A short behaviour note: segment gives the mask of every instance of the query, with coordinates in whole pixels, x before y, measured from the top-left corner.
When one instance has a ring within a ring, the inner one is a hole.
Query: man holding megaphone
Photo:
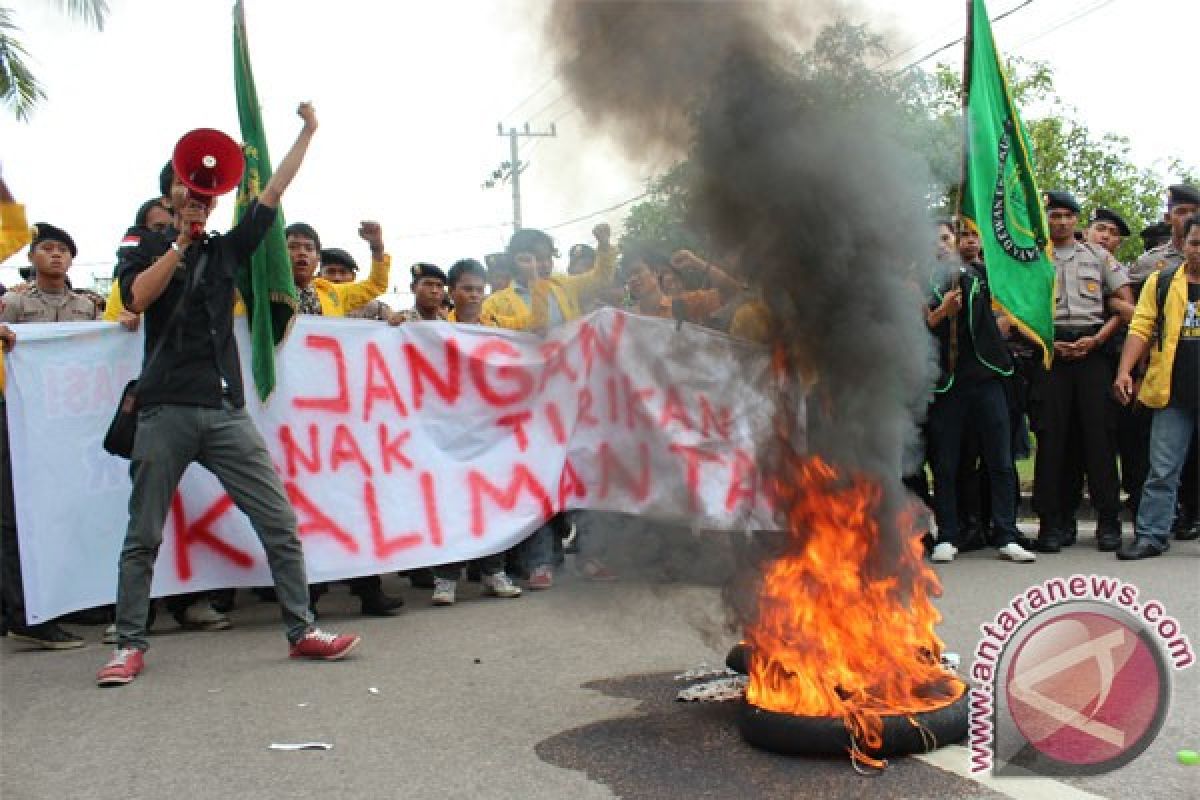
[[[282,194],[299,169],[318,123],[312,106],[304,102],[297,111],[304,123],[300,134],[262,192],[228,233],[204,233],[217,196],[237,186],[245,165],[239,147],[221,133],[204,129],[187,134],[177,145],[173,165],[182,183],[171,190],[178,238],[146,237],[121,249],[117,275],[125,308],[145,316],[145,359],[137,385],[138,425],[131,456],[130,518],[120,558],[116,613],[117,650],[96,678],[101,687],[130,683],[142,671],[147,644],[146,623],[153,570],[171,500],[185,469],[195,460],[215,475],[234,502],[250,520],[264,547],[281,606],[293,657],[329,660],[341,658],[359,643],[359,637],[322,632],[313,625],[303,554],[295,515],[260,434],[246,412],[239,357],[232,327],[235,278],[239,270],[249,269],[251,257],[274,222]]]

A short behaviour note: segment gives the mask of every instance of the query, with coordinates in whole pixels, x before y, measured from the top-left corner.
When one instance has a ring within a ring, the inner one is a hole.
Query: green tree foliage
[[[1195,181],[1195,171],[1177,158],[1166,159],[1162,172],[1134,162],[1129,138],[1110,133],[1095,134],[1080,118],[1078,109],[1060,98],[1054,89],[1053,72],[1045,62],[1010,59],[1007,68],[1016,103],[1020,108],[1036,110],[1034,114],[1026,112],[1025,120],[1032,144],[1036,180],[1042,189],[1062,189],[1070,191],[1079,199],[1086,215],[1098,207],[1110,208],[1126,219],[1133,232],[1123,243],[1116,256],[1126,264],[1142,253],[1142,243],[1137,234],[1142,228],[1161,219],[1165,203],[1165,185],[1177,181]],[[938,68],[943,105],[962,91],[958,74],[944,65]]]
[[[1078,197],[1086,213],[1100,205],[1115,210],[1127,220],[1133,232],[1117,255],[1128,262],[1142,251],[1138,230],[1161,219],[1166,184],[1177,181],[1196,182],[1197,170],[1177,159],[1167,159],[1158,169],[1134,163],[1128,138],[1111,133],[1095,134],[1081,119],[1077,109],[1056,96],[1053,70],[1047,63],[1012,59],[1007,66],[1015,103],[1022,109],[1033,146],[1036,175],[1040,187],[1069,189]],[[933,179],[927,193],[931,216],[950,215],[956,210],[962,158],[961,75],[943,64],[932,71],[912,69],[892,73],[869,65],[884,62],[889,54],[883,40],[864,27],[840,22],[823,29],[810,49],[796,56],[796,73],[829,87],[823,102],[834,108],[858,103],[888,103],[901,110],[894,133],[927,159]],[[692,185],[690,165],[685,159],[649,184],[650,197],[632,208],[625,222],[623,241],[646,240],[665,250],[684,245],[705,251],[705,237],[687,225]]]
[[[41,84],[26,62],[29,54],[17,37],[19,29],[14,20],[11,8],[0,6],[0,100],[17,119],[26,121],[38,103],[45,99],[45,92]],[[107,0],[57,0],[57,5],[65,14],[102,30],[109,10]]]

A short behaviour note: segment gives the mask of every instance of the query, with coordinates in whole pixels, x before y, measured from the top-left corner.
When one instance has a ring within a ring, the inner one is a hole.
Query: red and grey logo
[[[1159,646],[1135,619],[1119,609],[1098,603],[1073,603],[1034,618],[1009,640],[998,675],[996,691],[995,774],[1087,775],[1108,772],[1131,761],[1147,748],[1162,727],[1170,699],[1170,673]]]

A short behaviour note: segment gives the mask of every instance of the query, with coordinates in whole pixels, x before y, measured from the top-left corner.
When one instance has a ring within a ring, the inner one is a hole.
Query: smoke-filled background
[[[932,378],[929,338],[921,313],[921,296],[933,257],[932,224],[925,195],[931,183],[928,168],[898,137],[900,110],[833,64],[815,65],[803,53],[843,9],[833,2],[560,2],[548,15],[545,41],[557,57],[559,72],[595,134],[613,136],[633,158],[688,157],[692,226],[714,243],[710,257],[726,260],[761,292],[773,315],[773,341],[786,347],[792,372],[814,382],[808,399],[809,449],[845,469],[869,472],[884,484],[885,545],[876,556],[876,570],[892,570],[898,537],[892,521],[905,496],[901,483],[903,454],[916,442],[915,424]]]

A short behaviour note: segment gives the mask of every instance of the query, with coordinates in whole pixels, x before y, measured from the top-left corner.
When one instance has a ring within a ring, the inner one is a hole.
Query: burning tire
[[[853,743],[849,731],[841,718],[806,716],[764,710],[745,702],[739,712],[738,725],[743,738],[749,743],[764,750],[786,755],[843,755],[855,746],[870,757],[879,758],[929,752],[937,748],[964,740],[968,730],[968,693],[964,692],[959,698],[943,707],[910,715],[883,715],[882,746],[877,750],[868,749],[862,742]]]
[[[741,675],[749,675],[749,645],[744,642],[738,642],[731,648],[726,657],[725,663],[728,668]]]

